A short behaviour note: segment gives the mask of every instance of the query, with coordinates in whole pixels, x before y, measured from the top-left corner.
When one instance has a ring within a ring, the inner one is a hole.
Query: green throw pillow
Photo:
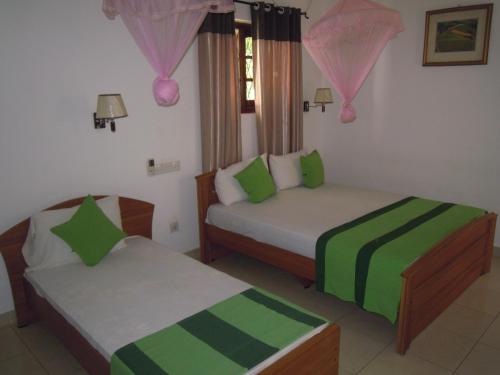
[[[246,168],[234,176],[237,180],[243,189],[249,196],[249,202],[256,203],[262,202],[276,193],[276,187],[272,178],[264,164],[264,163],[261,157],[257,157],[254,161],[249,164]]]
[[[306,156],[301,156],[300,161],[304,185],[309,188],[316,188],[324,183],[324,169],[322,160],[317,150],[316,150]]]
[[[79,208],[69,221],[60,225],[51,228],[52,232],[66,242],[79,256],[87,266],[94,266],[100,262],[111,250],[118,242],[128,235],[118,228],[103,212],[97,205],[93,197],[89,195],[84,200]]]

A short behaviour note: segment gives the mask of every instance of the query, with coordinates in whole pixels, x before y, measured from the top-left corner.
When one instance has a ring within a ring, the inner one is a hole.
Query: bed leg
[[[404,355],[409,346],[411,339],[409,336],[409,311],[410,307],[409,294],[409,281],[407,278],[403,278],[400,306],[399,314],[398,319],[398,328],[397,335],[396,350],[400,355]]]
[[[489,237],[486,243],[485,254],[485,260],[482,272],[482,274],[490,273],[492,260],[493,255],[494,241],[496,226],[497,217],[496,215],[490,220],[489,233]]]
[[[212,261],[211,250],[211,246],[209,242],[205,240],[200,242],[200,256],[201,260],[204,264],[208,264]]]
[[[307,289],[311,287],[314,282],[314,281],[305,278],[299,277],[297,275],[296,279],[297,278],[304,288],[305,289]]]

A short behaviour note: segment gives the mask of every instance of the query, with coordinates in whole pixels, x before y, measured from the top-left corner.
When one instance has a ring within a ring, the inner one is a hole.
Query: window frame
[[[254,78],[248,78],[246,74],[246,60],[251,57],[246,55],[245,40],[248,37],[252,37],[251,27],[250,23],[236,21],[235,27],[238,29],[238,36],[237,40],[238,44],[238,60],[240,73],[239,77],[240,83],[241,113],[255,113],[255,100],[247,100],[246,95],[246,82],[254,82]],[[253,59],[253,55],[251,58]]]

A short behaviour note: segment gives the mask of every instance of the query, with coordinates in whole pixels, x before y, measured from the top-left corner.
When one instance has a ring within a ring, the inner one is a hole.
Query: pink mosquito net
[[[174,105],[179,100],[179,88],[177,82],[170,78],[192,42],[208,12],[223,13],[234,11],[234,5],[232,0],[103,0],[102,10],[110,20],[119,15],[141,50],[158,75],[153,84],[153,91],[156,102],[160,105],[165,106]]]
[[[356,112],[352,105],[352,102],[387,43],[404,29],[399,12],[368,0],[340,0],[325,13],[320,20],[313,25],[303,37],[303,43],[317,65],[342,97],[343,101],[340,118],[343,123],[353,122],[356,118]]]

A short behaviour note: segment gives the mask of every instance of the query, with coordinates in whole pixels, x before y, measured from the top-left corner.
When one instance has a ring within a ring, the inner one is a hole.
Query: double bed
[[[201,257],[204,262],[208,263],[232,251],[243,253],[292,273],[307,285],[317,280],[316,246],[322,234],[392,205],[396,205],[406,198],[401,195],[326,184],[313,190],[301,186],[281,191],[264,202],[255,204],[244,201],[225,206],[219,202],[214,182],[216,171],[197,176],[198,207]],[[491,261],[496,220],[496,213],[482,213],[477,217],[447,234],[401,273],[401,293],[397,295],[399,304],[396,308],[395,319],[398,325],[397,351],[401,354],[405,353],[413,339],[422,331],[466,289],[480,275],[489,272]]]
[[[399,195],[326,184],[312,190],[302,186],[281,191],[269,200],[260,204],[254,204],[244,201],[227,206],[217,203],[208,207],[206,222],[210,225],[248,237],[261,242],[285,249],[299,255],[313,259],[315,255],[316,240],[326,231],[375,210],[393,203],[403,198]]]
[[[59,337],[90,374],[108,374],[121,369],[119,360],[120,350],[142,339],[187,320],[201,312],[210,311],[227,301],[251,291],[258,294],[265,293],[257,291],[250,285],[199,263],[195,260],[168,249],[150,240],[153,205],[146,202],[119,197],[123,228],[129,235],[122,249],[112,252],[95,267],[88,267],[80,262],[26,272],[26,264],[20,250],[27,236],[29,221],[24,221],[0,236],[0,248],[9,274],[15,305],[18,326],[22,327],[41,319]],[[293,368],[296,373],[338,373],[339,328],[325,321],[317,320],[316,325],[260,362],[246,368],[245,374],[286,374]],[[193,355],[188,347],[183,349],[180,341],[174,348],[170,345],[161,357],[163,362],[176,362],[178,357]],[[55,209],[77,206],[83,199],[75,199],[50,208]],[[142,362],[135,372],[130,365],[124,373],[147,373]],[[242,369],[221,357],[221,365],[233,366],[235,373],[241,373]],[[181,371],[177,373],[198,373],[196,360],[187,372]],[[207,353],[204,345],[201,352]],[[208,332],[213,336],[216,332]]]

